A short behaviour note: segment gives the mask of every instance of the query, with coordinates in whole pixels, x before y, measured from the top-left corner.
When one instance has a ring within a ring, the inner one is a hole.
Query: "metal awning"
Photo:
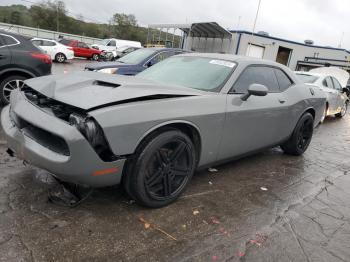
[[[201,23],[194,23],[189,27],[187,27],[179,28],[187,34],[187,36],[194,37],[218,38],[232,38],[232,34],[227,30],[225,29],[215,22],[205,22]]]

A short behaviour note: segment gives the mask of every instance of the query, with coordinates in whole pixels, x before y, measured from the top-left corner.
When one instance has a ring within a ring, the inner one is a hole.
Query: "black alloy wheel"
[[[196,156],[193,144],[187,135],[177,130],[170,130],[157,135],[141,145],[137,153],[135,161],[126,165],[132,165],[124,175],[124,186],[131,197],[135,199],[140,204],[149,207],[161,207],[167,205],[176,200],[183,191],[194,173],[196,162]]]
[[[291,136],[285,143],[281,145],[282,150],[287,154],[298,156],[303,154],[307,149],[312,139],[314,126],[314,119],[312,115],[310,113],[306,112],[299,120]]]

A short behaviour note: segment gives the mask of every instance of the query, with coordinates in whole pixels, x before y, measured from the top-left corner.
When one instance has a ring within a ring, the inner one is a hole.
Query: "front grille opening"
[[[52,151],[65,156],[69,156],[70,154],[69,148],[65,140],[62,138],[45,130],[35,126],[21,118],[17,116],[16,117],[17,121],[20,121],[21,125],[19,127],[26,136],[29,137],[35,141],[39,144],[47,148]]]

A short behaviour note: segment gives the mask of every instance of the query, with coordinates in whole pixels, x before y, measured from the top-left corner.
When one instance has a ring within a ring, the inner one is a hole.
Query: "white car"
[[[141,43],[137,41],[124,40],[112,38],[110,39],[106,39],[102,40],[100,44],[93,44],[92,47],[99,50],[103,51],[107,51],[113,53],[113,56],[116,58],[118,55],[117,50],[122,47],[125,46],[140,48],[142,47]]]
[[[40,48],[46,52],[50,56],[52,60],[61,63],[74,58],[74,53],[73,49],[62,44],[54,40],[45,39],[39,38],[33,38],[31,40],[34,45]]]
[[[295,72],[298,78],[306,84],[312,86],[316,86],[320,88],[324,92],[326,96],[326,108],[321,123],[326,116],[334,115],[340,118],[346,115],[349,99],[346,94],[346,90],[342,86],[338,80],[331,73],[327,74],[323,73],[307,72],[303,72],[297,71],[299,72]]]

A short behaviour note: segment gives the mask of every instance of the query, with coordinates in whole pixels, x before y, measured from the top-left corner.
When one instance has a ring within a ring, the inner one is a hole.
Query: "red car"
[[[90,48],[86,43],[75,40],[63,39],[59,40],[60,43],[73,48],[75,58],[76,57],[82,57],[90,59],[97,61],[100,57],[101,51],[93,48]]]

